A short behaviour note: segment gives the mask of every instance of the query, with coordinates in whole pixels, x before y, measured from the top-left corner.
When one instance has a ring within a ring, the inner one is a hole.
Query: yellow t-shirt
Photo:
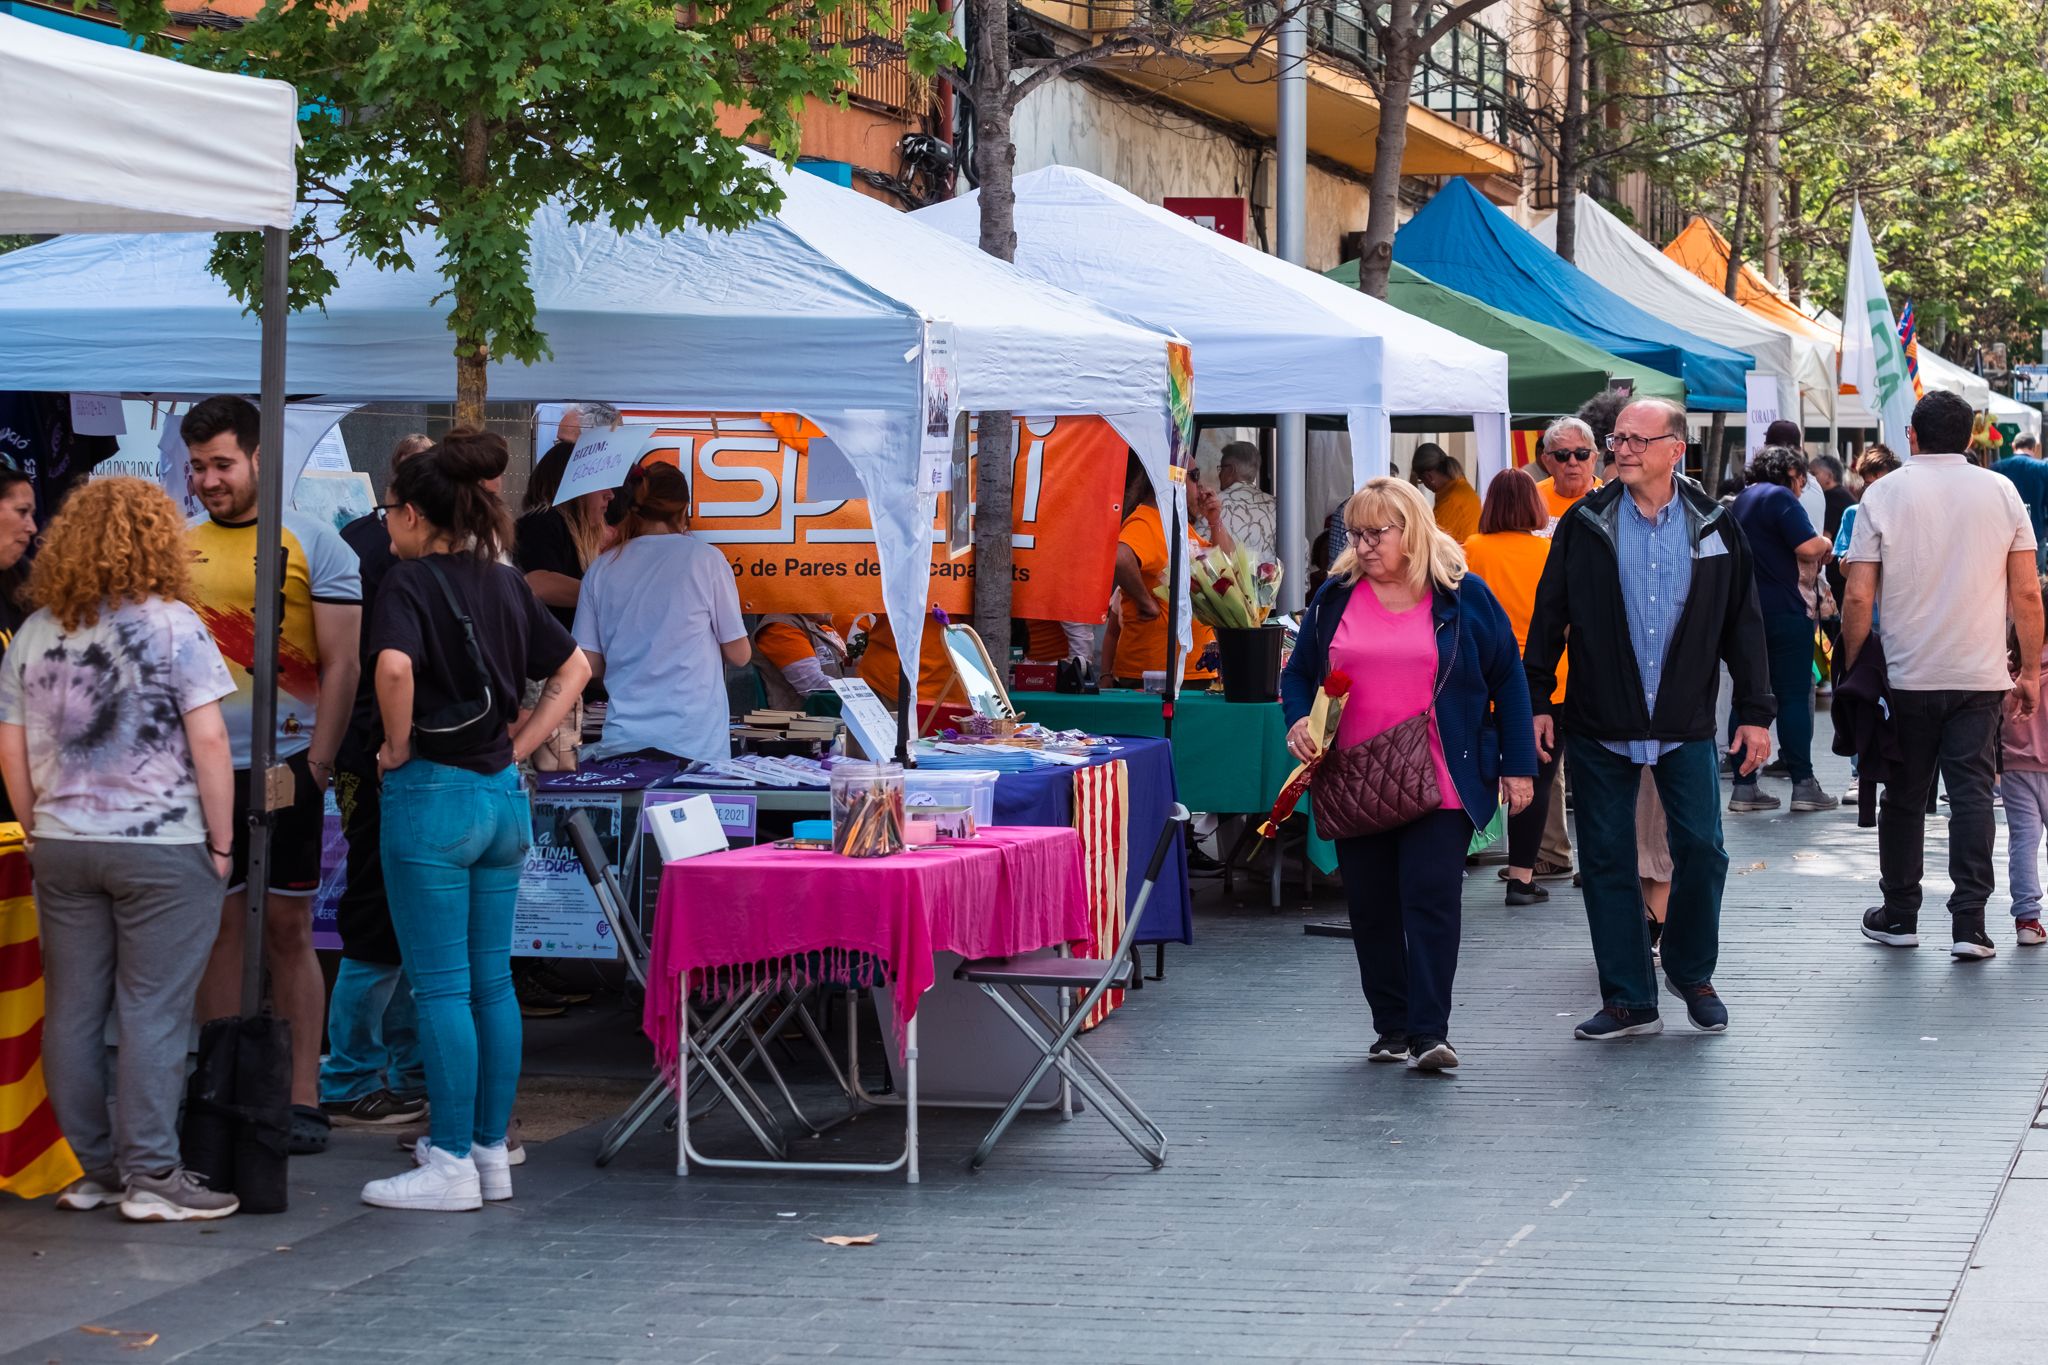
[[[1119,545],[1129,547],[1137,558],[1146,589],[1162,610],[1149,620],[1139,617],[1136,606],[1127,600],[1120,605],[1121,624],[1111,673],[1117,678],[1138,679],[1147,671],[1165,671],[1170,625],[1165,607],[1154,591],[1164,581],[1168,568],[1167,543],[1160,514],[1155,504],[1141,504],[1125,518],[1119,536]],[[1183,680],[1208,680],[1214,677],[1213,669],[1203,669],[1198,662],[1214,637],[1213,630],[1197,620],[1192,626],[1191,644],[1182,669]],[[1208,548],[1204,541],[1190,533],[1190,546],[1196,550]]]
[[[319,690],[320,653],[312,615],[313,603],[361,606],[362,594],[358,557],[329,522],[287,507],[281,529],[286,560],[282,588],[283,610],[279,643],[276,753],[280,759],[302,752],[310,745]],[[187,542],[192,552],[191,603],[210,631],[237,689],[220,703],[237,769],[250,765],[253,690],[256,524],[228,525],[204,516],[188,529]]]
[[[1461,477],[1435,496],[1434,515],[1438,527],[1461,544],[1477,532],[1481,511],[1481,503],[1476,491]]]
[[[1515,531],[1477,535],[1464,542],[1468,568],[1491,589],[1511,624],[1519,648],[1525,652],[1537,587],[1552,543],[1549,538],[1531,533]],[[1561,658],[1558,665],[1558,684],[1551,700],[1561,703],[1565,693],[1565,661]]]

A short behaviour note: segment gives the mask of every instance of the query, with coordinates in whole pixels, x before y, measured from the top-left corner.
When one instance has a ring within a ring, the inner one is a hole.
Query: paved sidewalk
[[[931,1118],[921,1187],[881,1178],[673,1177],[672,1142],[646,1134],[606,1172],[590,1167],[590,1130],[535,1148],[512,1204],[470,1216],[396,1215],[352,1206],[354,1185],[384,1166],[389,1139],[348,1138],[335,1155],[294,1165],[310,1195],[285,1219],[231,1219],[211,1234],[0,1203],[0,1347],[21,1361],[188,1358],[207,1362],[561,1360],[1224,1360],[1764,1362],[1925,1361],[2001,1189],[2014,1210],[2048,1182],[2005,1181],[2048,1078],[2048,949],[2016,950],[2001,920],[1995,961],[1957,966],[1940,946],[1889,952],[1859,938],[1856,915],[1875,895],[1874,837],[1842,813],[1729,817],[1733,860],[1720,985],[1734,1015],[1731,1032],[1580,1044],[1569,1028],[1596,1004],[1580,901],[1563,885],[1548,908],[1506,911],[1490,867],[1468,881],[1466,942],[1453,1027],[1466,1067],[1441,1079],[1364,1063],[1368,1030],[1349,944],[1301,934],[1308,913],[1202,903],[1196,948],[1169,951],[1168,974],[1095,1036],[1098,1050],[1172,1135],[1169,1165],[1153,1174],[1095,1117],[1022,1119],[980,1176],[961,1165],[987,1116]],[[885,1114],[828,1138],[834,1153],[880,1149],[899,1130]],[[2023,1312],[2010,1325],[2034,1362],[2048,1357],[2048,1324]],[[164,1334],[147,1352],[73,1330],[80,1323]],[[813,1237],[879,1233],[873,1247],[835,1250]],[[1937,825],[1929,864],[1946,856]]]

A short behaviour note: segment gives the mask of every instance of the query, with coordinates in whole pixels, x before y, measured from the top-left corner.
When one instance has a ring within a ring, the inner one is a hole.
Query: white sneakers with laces
[[[362,1188],[362,1201],[373,1206],[404,1210],[435,1211],[474,1211],[484,1204],[478,1164],[469,1156],[458,1157],[435,1147],[423,1138],[415,1152],[416,1167],[402,1174],[369,1182]]]
[[[482,1197],[487,1201],[500,1201],[512,1198],[510,1167],[514,1163],[506,1142],[493,1147],[474,1143],[469,1154],[477,1169]],[[413,1145],[415,1164],[425,1165],[431,1144],[430,1137],[422,1136]]]

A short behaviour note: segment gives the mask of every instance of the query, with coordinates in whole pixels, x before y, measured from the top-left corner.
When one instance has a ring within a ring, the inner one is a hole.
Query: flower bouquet
[[[1327,675],[1313,703],[1309,716],[1309,734],[1316,747],[1313,755],[1297,766],[1284,785],[1267,818],[1258,828],[1263,838],[1275,838],[1282,824],[1293,812],[1309,786],[1315,771],[1335,742],[1342,710],[1352,684],[1349,676],[1341,670],[1332,670]]]
[[[1190,603],[1195,620],[1217,629],[1250,629],[1260,627],[1276,602],[1283,567],[1276,563],[1253,564],[1246,549],[1240,545],[1230,554],[1212,546],[1193,557],[1190,566]],[[1170,585],[1162,584],[1153,591],[1163,603],[1170,601]]]

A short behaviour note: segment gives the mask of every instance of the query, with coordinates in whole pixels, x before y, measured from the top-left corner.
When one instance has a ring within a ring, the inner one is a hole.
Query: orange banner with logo
[[[714,414],[632,409],[625,420],[657,425],[657,437],[644,458],[679,464],[689,475],[693,502],[692,532],[723,550],[733,568],[744,612],[871,612],[882,608],[879,568],[866,502],[861,499],[808,501],[803,455],[817,428],[785,414]],[[1097,417],[1018,418],[1013,507],[1013,614],[1030,619],[1100,621],[1111,591],[1128,443],[1110,424]],[[948,494],[940,494],[932,534],[930,603],[959,618],[972,612],[973,555],[952,558],[944,541]]]

